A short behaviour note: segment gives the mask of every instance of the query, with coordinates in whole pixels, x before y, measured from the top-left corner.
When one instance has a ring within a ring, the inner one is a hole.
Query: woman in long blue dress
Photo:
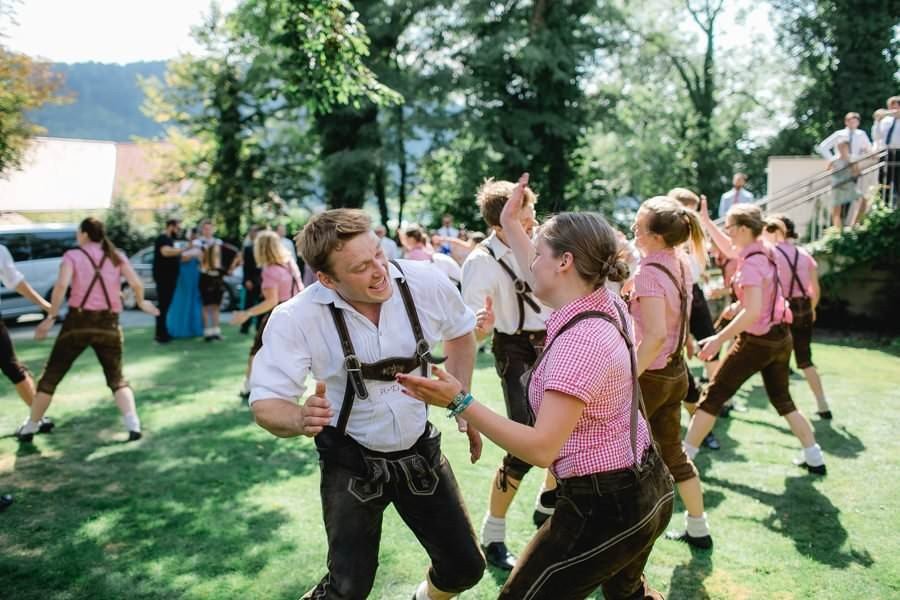
[[[193,247],[181,254],[182,259],[175,291],[171,305],[167,315],[166,325],[171,337],[176,338],[200,337],[203,333],[202,306],[198,284],[199,280],[199,260],[201,252],[199,248]]]

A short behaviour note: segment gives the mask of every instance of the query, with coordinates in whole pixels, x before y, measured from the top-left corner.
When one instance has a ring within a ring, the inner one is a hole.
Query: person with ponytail
[[[641,395],[627,309],[623,301],[604,286],[608,278],[618,282],[628,276],[627,266],[619,259],[615,232],[600,215],[592,213],[562,213],[551,218],[539,229],[534,247],[518,220],[528,174],[524,174],[509,199],[500,221],[520,266],[532,274],[534,294],[554,310],[547,323],[547,342],[528,378],[529,405],[535,416],[530,425],[510,420],[473,399],[458,380],[438,368],[432,370],[437,379],[401,374],[396,378],[408,394],[434,406],[447,407],[508,452],[533,465],[550,468],[558,480],[558,498],[554,514],[543,524],[517,561],[498,598],[505,599],[582,599],[601,586],[605,599],[662,598],[643,578],[643,571],[654,543],[671,518],[674,491],[672,480],[653,443],[649,426],[640,411]]]
[[[254,342],[250,350],[249,361],[244,384],[240,394],[244,398],[249,398],[249,378],[253,358],[261,348],[263,331],[270,315],[277,306],[293,297],[304,289],[300,272],[296,262],[281,242],[280,236],[272,231],[263,231],[256,234],[253,246],[253,255],[256,265],[261,271],[261,285],[263,301],[246,310],[235,311],[231,320],[231,325],[241,325],[256,316],[260,317]]]
[[[69,311],[37,385],[37,392],[31,405],[31,414],[17,430],[16,435],[21,442],[31,442],[51,401],[56,388],[81,353],[89,347],[93,349],[103,369],[108,387],[112,390],[130,441],[141,439],[141,425],[136,410],[134,394],[122,371],[123,334],[117,317],[123,308],[120,293],[122,277],[126,280],[134,291],[139,309],[153,316],[158,316],[159,310],[143,297],[143,285],[124,254],[116,248],[106,236],[103,223],[95,218],[87,218],[81,222],[77,235],[78,246],[64,253],[58,277],[53,289],[47,318],[37,326],[34,339],[44,339],[57,318],[66,294],[70,288]]]
[[[693,415],[684,443],[688,455],[693,459],[703,438],[712,428],[722,406],[755,373],[761,374],[770,403],[787,422],[803,447],[803,456],[793,462],[813,474],[826,475],[826,467],[822,453],[809,422],[792,400],[789,387],[789,361],[793,345],[789,326],[791,314],[779,282],[778,271],[772,249],[763,243],[761,235],[765,226],[759,206],[748,204],[734,205],[726,215],[724,230],[720,229],[709,216],[706,201],[701,198],[701,220],[710,236],[723,254],[739,261],[734,278],[734,289],[739,299],[724,312],[731,322],[716,335],[701,341],[700,359],[715,355],[727,340],[738,337],[726,354],[720,367],[703,393],[697,410]]]
[[[798,370],[802,370],[817,403],[817,416],[826,420],[833,418],[818,371],[812,361],[811,346],[812,331],[816,316],[816,308],[821,295],[817,272],[817,263],[809,253],[789,241],[797,238],[793,221],[784,215],[774,215],[766,219],[764,239],[775,248],[781,289],[785,291],[792,312],[793,320],[790,326],[793,342],[794,355]]]
[[[667,536],[702,549],[710,549],[712,545],[698,472],[681,445],[681,405],[687,396],[689,387],[689,375],[683,349],[687,340],[693,281],[690,260],[680,248],[689,242],[694,257],[704,266],[706,256],[703,231],[696,213],[686,208],[670,197],[657,196],[644,202],[638,212],[632,229],[641,260],[635,274],[629,305],[635,327],[637,365],[640,386],[645,402],[647,418],[663,459],[673,477],[686,509],[685,515],[686,531],[672,532]]]

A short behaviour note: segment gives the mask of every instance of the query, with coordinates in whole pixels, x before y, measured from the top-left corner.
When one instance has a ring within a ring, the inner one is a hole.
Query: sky
[[[91,61],[111,63],[126,63],[144,60],[163,60],[172,58],[181,52],[190,52],[198,50],[190,38],[190,26],[200,23],[209,9],[210,0],[22,0],[15,8],[17,24],[6,26],[4,45],[13,50],[57,62],[80,62]],[[220,0],[220,5],[226,12],[238,4],[238,0]]]

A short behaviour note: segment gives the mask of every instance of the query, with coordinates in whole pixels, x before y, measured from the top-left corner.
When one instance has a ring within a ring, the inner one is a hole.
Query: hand
[[[139,306],[140,310],[150,315],[154,316],[159,316],[159,309],[150,301],[145,299],[140,302]]]
[[[53,317],[48,316],[36,327],[34,335],[34,340],[42,340],[46,338],[56,319]]]
[[[699,216],[705,220],[711,220],[708,209],[708,203],[707,199],[705,195],[701,194],[700,199]]]
[[[319,433],[325,426],[329,425],[333,416],[333,412],[326,397],[326,386],[325,382],[317,381],[314,394],[308,397],[301,409],[301,415],[302,419],[301,430],[302,435],[313,437]]]
[[[246,322],[250,318],[246,311],[235,311],[232,315],[230,322],[230,324],[238,326]]]
[[[524,201],[524,191],[527,186],[529,179],[529,174],[526,172],[521,175],[510,197],[505,204],[500,217],[501,227],[506,227],[513,226],[519,222],[519,216],[523,207]]]
[[[469,441],[470,461],[474,465],[480,458],[482,453],[483,445],[481,434],[473,427],[469,426],[466,422],[466,433]]]
[[[436,377],[433,379],[401,373],[397,374],[396,379],[401,385],[405,394],[418,399],[430,405],[446,408],[462,389],[461,383],[451,375],[436,366],[432,366],[432,374]]]
[[[493,330],[495,323],[495,315],[493,309],[493,301],[491,296],[487,296],[485,299],[484,307],[476,313],[476,327],[475,325],[476,335],[480,338],[484,338]]]
[[[706,361],[713,359],[716,356],[724,342],[717,334],[700,341],[701,350],[698,355],[701,360]]]

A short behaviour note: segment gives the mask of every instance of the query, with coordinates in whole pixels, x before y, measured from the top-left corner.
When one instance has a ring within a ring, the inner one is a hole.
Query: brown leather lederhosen
[[[82,247],[76,248],[84,253],[94,270],[94,275],[86,290],[80,306],[71,308],[61,328],[38,384],[38,390],[52,395],[58,385],[80,354],[88,347],[93,348],[103,368],[108,387],[114,391],[129,385],[122,373],[122,355],[123,341],[117,313],[112,310],[111,298],[101,274],[101,270],[108,259],[105,253],[98,265]],[[107,308],[102,310],[86,310],[85,306],[94,287],[99,281]]]
[[[264,328],[274,308],[259,316],[259,321],[253,343],[250,350],[250,357],[255,356],[262,347],[263,342],[262,339]],[[288,271],[291,277],[291,287],[290,298],[293,298],[299,291],[299,286],[296,278],[293,272],[288,266],[281,264],[275,264]],[[284,302],[279,301],[276,307]]]
[[[681,442],[681,403],[687,398],[689,387],[689,373],[683,355],[683,348],[687,337],[688,303],[686,288],[684,284],[684,267],[680,264],[681,283],[666,266],[658,263],[645,263],[642,267],[652,267],[661,271],[670,279],[677,289],[680,300],[680,333],[676,344],[667,359],[667,364],[662,368],[644,371],[639,377],[639,381],[645,403],[646,414],[650,427],[659,446],[661,456],[676,482],[686,481],[698,475],[697,470],[684,451]]]
[[[790,327],[793,338],[795,360],[799,369],[805,369],[815,366],[812,361],[811,346],[813,323],[813,316],[812,301],[799,276],[798,267],[800,256],[800,248],[796,248],[793,262],[781,246],[776,246],[777,250],[782,254],[787,261],[791,272],[791,281],[787,295],[787,299],[792,312],[793,320]],[[802,296],[793,297],[795,286],[799,288]]]

